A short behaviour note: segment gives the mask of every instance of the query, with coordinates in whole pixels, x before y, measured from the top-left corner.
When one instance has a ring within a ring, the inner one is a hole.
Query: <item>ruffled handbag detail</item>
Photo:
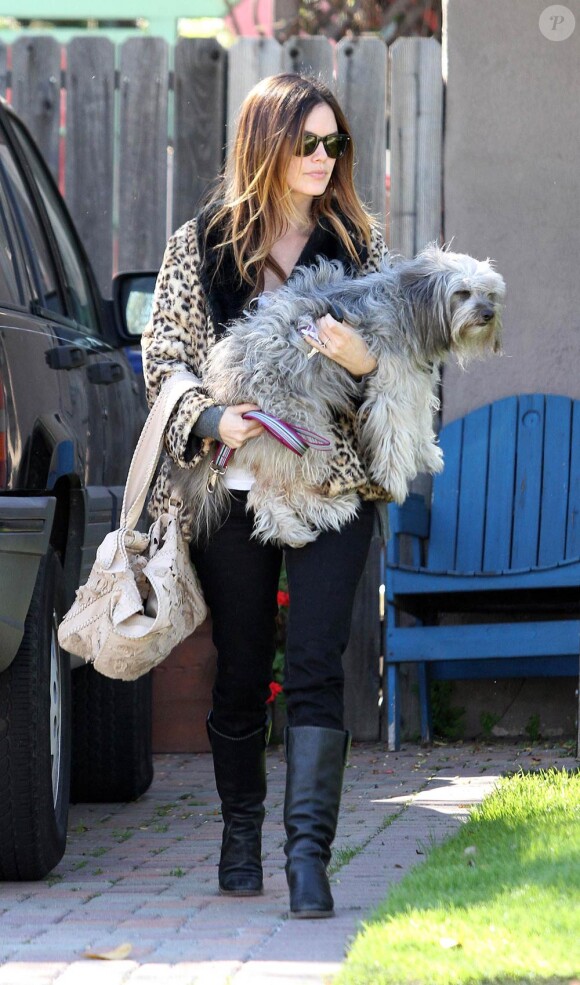
[[[207,607],[179,525],[179,501],[171,499],[168,511],[156,519],[147,532],[135,530],[161,451],[165,427],[178,400],[190,389],[200,385],[194,374],[179,371],[165,383],[149,414],[133,456],[126,485],[119,529],[108,534],[100,546],[88,580],[77,592],[75,601],[58,628],[59,644],[67,651],[80,657],[105,676],[126,681],[135,680],[162,662],[177,644],[194,632],[207,616]]]

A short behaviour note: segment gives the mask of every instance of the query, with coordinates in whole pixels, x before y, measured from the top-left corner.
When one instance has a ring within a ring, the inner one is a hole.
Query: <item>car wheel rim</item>
[[[61,766],[62,702],[60,663],[60,652],[57,635],[58,621],[56,612],[53,612],[50,660],[50,746],[52,777],[53,799],[55,807],[57,803]]]

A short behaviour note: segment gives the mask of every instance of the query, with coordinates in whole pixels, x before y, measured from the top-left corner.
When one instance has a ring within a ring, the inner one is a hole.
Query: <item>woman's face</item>
[[[319,143],[314,152],[308,157],[293,155],[290,159],[286,180],[297,208],[308,209],[313,198],[321,196],[325,192],[334,168],[336,161],[328,157],[323,145]],[[315,106],[306,117],[304,131],[323,137],[337,132],[337,123],[334,113],[328,104],[322,103]]]

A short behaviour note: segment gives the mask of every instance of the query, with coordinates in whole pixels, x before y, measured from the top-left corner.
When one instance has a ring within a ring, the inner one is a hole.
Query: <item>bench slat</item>
[[[580,585],[580,561],[550,568],[519,571],[510,570],[505,573],[489,574],[472,573],[468,574],[438,573],[422,569],[391,568],[391,584],[394,598],[398,600],[407,595],[421,594],[427,595],[500,591],[507,593],[511,591],[540,590],[544,588],[562,588]]]
[[[456,546],[461,457],[463,441],[463,419],[459,419],[445,427],[441,433],[441,442],[445,463],[444,470],[434,479],[431,515],[431,525],[428,556],[428,566],[437,570],[453,570],[455,566],[455,550]]]
[[[508,569],[510,564],[515,474],[518,407],[518,397],[511,397],[494,403],[491,408],[491,425],[489,467],[487,483],[487,503],[483,565],[484,571],[500,571]]]
[[[542,678],[577,676],[579,659],[575,656],[528,657],[520,658],[505,657],[499,658],[487,658],[483,660],[463,660],[434,662],[430,665],[429,674],[430,680],[475,680],[489,678],[498,679],[527,677],[532,676]]]
[[[580,649],[580,620],[556,620],[548,622],[487,623],[455,626],[418,626],[388,629],[387,634],[387,658],[396,656],[397,662],[442,660],[447,661],[462,660],[468,657],[474,659],[509,657],[520,657],[524,658],[570,656],[577,660]],[[533,665],[529,665],[529,674],[533,677]]]
[[[525,395],[520,398],[517,440],[516,486],[515,489],[511,568],[522,568],[536,566],[538,562],[538,549],[543,451],[544,417],[544,395]]]
[[[487,478],[489,451],[490,410],[487,406],[471,413],[465,419],[463,431],[463,446],[462,450],[455,569],[463,571],[481,571],[482,567],[487,497]]]
[[[547,398],[545,413],[544,453],[541,500],[541,514],[538,559],[539,565],[550,565],[556,563],[565,557],[566,545],[566,524],[568,505],[570,462],[571,417],[572,403],[569,398],[552,396]]]

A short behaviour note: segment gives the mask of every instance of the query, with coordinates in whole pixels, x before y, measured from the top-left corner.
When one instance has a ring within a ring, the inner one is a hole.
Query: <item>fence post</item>
[[[274,39],[257,38],[239,38],[229,52],[228,66],[227,127],[227,144],[229,149],[233,140],[238,112],[242,102],[251,88],[263,78],[281,72],[283,68],[283,55],[281,46]]]
[[[160,265],[166,240],[168,109],[168,47],[166,42],[159,38],[148,37],[128,39],[121,48],[120,75],[119,234],[119,270],[156,268]]]
[[[225,110],[227,54],[215,39],[189,38],[178,40],[175,51],[174,89],[175,93],[175,120],[172,229],[176,229],[192,217],[201,198],[208,186],[217,176],[222,166],[225,140]]]
[[[399,38],[390,46],[390,119],[391,173],[390,234],[391,249],[406,256],[412,256],[429,242],[440,239],[442,227],[442,185],[443,87],[440,43],[432,38]]]
[[[59,43],[51,37],[21,37],[12,45],[12,105],[31,132],[57,182],[59,177],[59,146],[61,67],[61,48]]]
[[[329,41],[323,36],[315,37],[293,37],[286,41],[283,47],[283,71],[299,74],[305,74],[317,77],[334,90],[333,67],[333,52]]]
[[[358,193],[369,209],[377,217],[384,229],[386,220],[386,112],[387,50],[383,41],[377,38],[342,39],[337,48],[338,99],[346,115],[354,137],[356,162],[355,171],[355,181]]]
[[[100,288],[106,295],[110,295],[113,264],[113,183],[115,75],[115,47],[109,39],[94,37],[78,37],[71,40],[67,49],[67,92],[65,186],[67,203],[93,265]]]

